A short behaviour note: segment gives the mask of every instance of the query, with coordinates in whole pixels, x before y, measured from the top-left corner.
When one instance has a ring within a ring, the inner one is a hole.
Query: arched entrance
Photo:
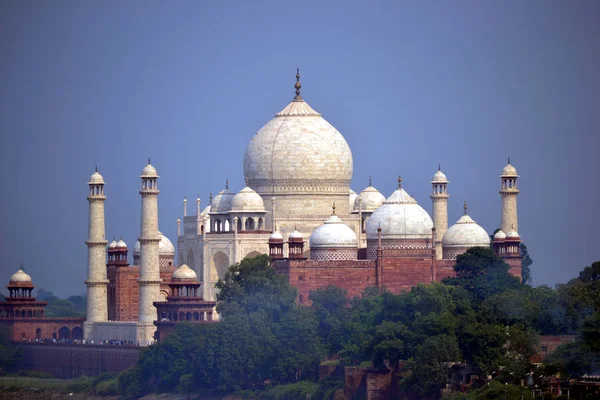
[[[229,261],[229,257],[222,251],[218,251],[213,257],[213,261],[210,275],[212,282],[223,278],[230,265]]]
[[[64,326],[59,329],[59,339],[69,339],[71,338],[70,329],[65,326]]]
[[[83,339],[83,333],[82,328],[77,326],[72,329],[71,335],[72,339]]]

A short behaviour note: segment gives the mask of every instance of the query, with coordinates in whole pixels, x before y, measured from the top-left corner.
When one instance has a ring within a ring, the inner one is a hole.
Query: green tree
[[[290,286],[286,278],[277,274],[270,264],[270,258],[266,255],[261,255],[250,259],[246,258],[239,263],[230,267],[223,280],[219,280],[215,286],[219,291],[217,298],[218,302],[217,307],[218,312],[225,317],[238,312],[250,313],[259,311],[267,313],[276,319],[289,310],[294,306],[297,293],[296,289]]]
[[[452,362],[458,362],[462,360],[462,356],[458,346],[458,342],[456,337],[452,335],[438,335],[427,338],[419,348],[416,355],[413,365],[414,370],[412,386],[414,391],[423,396],[433,395],[438,397],[442,388],[444,387],[448,380],[449,368]]]
[[[452,278],[447,278],[444,282],[450,285],[460,286],[471,292],[477,301],[481,301],[492,295],[508,290],[518,288],[520,284],[518,279],[509,273],[509,266],[489,248],[479,247],[469,248],[465,253],[458,256],[454,269],[456,273],[456,277]]]
[[[309,298],[312,303],[311,307],[318,321],[318,329],[319,335],[326,346],[328,353],[336,353],[341,350],[343,341],[345,336],[344,325],[348,322],[349,312],[347,298],[347,292],[343,289],[333,286],[327,286],[327,287],[315,290],[310,293]]]

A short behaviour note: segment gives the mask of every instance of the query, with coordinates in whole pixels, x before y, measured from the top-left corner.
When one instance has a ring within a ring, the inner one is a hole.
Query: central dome
[[[351,150],[343,136],[317,112],[310,107],[299,95],[299,82],[297,82],[297,97],[258,131],[247,147],[244,158],[244,174],[248,179],[249,185],[259,193],[273,193],[301,187],[308,192],[324,187],[346,187],[347,194],[353,173],[353,163]]]

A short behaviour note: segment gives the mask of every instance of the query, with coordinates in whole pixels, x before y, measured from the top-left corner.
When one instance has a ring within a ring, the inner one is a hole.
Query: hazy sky
[[[296,66],[301,68],[303,97],[346,137],[354,156],[353,190],[362,191],[372,174],[374,184],[386,197],[395,189],[397,174],[402,174],[405,188],[430,212],[430,180],[440,162],[450,181],[449,224],[460,218],[463,200],[468,200],[470,215],[490,233],[500,224],[499,175],[509,155],[519,174],[519,232],[531,251],[534,284],[553,284],[573,278],[583,267],[600,258],[597,234],[600,220],[598,179],[600,140],[600,1],[425,1],[421,2],[243,1],[4,1],[0,2],[0,176],[1,180],[0,283],[3,287],[22,262],[36,285],[61,296],[84,293],[87,263],[86,237],[88,224],[87,181],[96,164],[106,180],[106,237],[121,236],[132,247],[140,231],[139,175],[149,156],[160,175],[160,229],[176,244],[176,218],[182,215],[181,201],[186,194],[192,214],[197,193],[207,206],[209,190],[218,193],[227,177],[233,190],[243,188],[243,153],[252,136],[293,98]]]

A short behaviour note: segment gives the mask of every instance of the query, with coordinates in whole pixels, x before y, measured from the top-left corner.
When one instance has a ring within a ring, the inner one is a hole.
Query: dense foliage
[[[85,296],[77,295],[71,296],[66,299],[61,299],[57,297],[50,291],[41,288],[37,291],[36,298],[41,301],[47,301],[48,303],[45,309],[45,316],[50,317],[85,317],[86,313],[87,300]]]
[[[409,292],[397,294],[369,287],[362,296],[348,300],[345,291],[334,286],[320,289],[310,293],[311,307],[302,307],[295,304],[296,290],[271,268],[267,255],[244,260],[230,268],[223,280],[218,282],[218,310],[224,318],[219,324],[192,325],[183,323],[162,342],[144,351],[136,367],[120,375],[118,382],[120,393],[138,395],[151,391],[189,391],[216,390],[227,392],[242,390],[250,394],[262,390],[257,398],[307,398],[330,398],[342,383],[334,379],[317,385],[304,382],[316,380],[319,362],[327,355],[338,355],[343,365],[371,365],[377,369],[402,363],[400,382],[405,391],[421,396],[439,396],[446,383],[451,362],[466,362],[479,369],[483,377],[493,375],[497,380],[470,393],[471,398],[493,398],[501,392],[509,398],[522,394],[515,386],[530,370],[530,358],[537,353],[538,334],[578,334],[577,342],[558,348],[547,371],[574,375],[588,372],[597,367],[600,353],[600,262],[583,270],[578,278],[555,289],[525,285],[509,274],[509,267],[489,249],[473,248],[457,258],[456,276],[443,282],[416,286]]]

